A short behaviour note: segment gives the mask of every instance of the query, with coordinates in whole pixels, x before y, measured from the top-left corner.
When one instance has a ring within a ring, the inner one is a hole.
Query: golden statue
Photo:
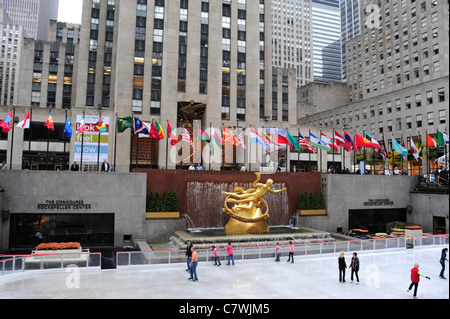
[[[270,189],[273,184],[273,179],[268,179],[266,184],[260,183],[261,175],[260,173],[254,173],[257,175],[257,179],[252,185],[252,187],[256,187],[245,191],[240,187],[235,188],[235,193],[222,192],[222,195],[226,195],[228,196],[225,201],[223,212],[230,216],[230,220],[225,227],[225,232],[228,234],[243,234],[268,233],[270,229],[267,223],[269,216],[269,208],[267,202],[262,197],[268,193],[280,193],[285,191],[288,189],[276,190]],[[228,204],[234,204],[231,209]],[[262,207],[266,208],[264,214],[263,212]]]

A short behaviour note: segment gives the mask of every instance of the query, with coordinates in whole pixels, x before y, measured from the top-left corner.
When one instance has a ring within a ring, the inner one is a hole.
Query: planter
[[[297,210],[297,213],[301,216],[326,216],[327,214],[327,210],[325,209],[322,209],[318,210]]]
[[[180,213],[178,212],[147,212],[146,215],[146,219],[176,219],[180,218]]]

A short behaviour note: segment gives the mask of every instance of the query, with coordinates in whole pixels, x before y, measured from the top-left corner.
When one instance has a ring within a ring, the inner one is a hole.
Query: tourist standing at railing
[[[190,240],[187,241],[186,255],[185,255],[187,258],[187,267],[186,271],[190,271],[191,258],[192,254],[192,248],[193,246]]]
[[[280,261],[281,251],[281,247],[280,249],[279,243],[276,243],[276,257],[275,261],[278,262]]]
[[[292,264],[293,262],[294,264],[294,246],[290,240],[289,245],[289,253],[287,262],[289,262],[290,260]],[[291,257],[292,257],[292,261],[291,261]]]
[[[354,273],[356,276],[357,284],[359,284],[359,274],[358,276],[359,268],[359,259],[356,252],[354,252],[352,258],[349,268],[351,268],[351,281],[353,284],[353,279]]]
[[[212,246],[213,251],[212,255],[214,256],[214,262],[215,260],[214,266],[221,266],[221,264],[219,254],[217,248],[214,246]]]
[[[413,293],[414,298],[417,298],[417,295],[418,285],[420,281],[420,277],[423,277],[428,279],[429,281],[430,279],[430,278],[419,271],[419,264],[416,263],[412,269],[411,270],[411,283],[408,289],[407,288],[408,293],[414,286],[414,295]]]
[[[192,255],[190,266],[190,278],[188,278],[189,280],[198,281],[197,272],[198,261],[198,257],[197,252],[196,252],[194,247],[191,247],[191,257]]]
[[[226,249],[228,253],[228,261],[227,265],[230,265],[230,260],[231,260],[233,265],[234,265],[233,248],[230,241],[229,243],[228,241],[228,247],[227,245]]]
[[[448,262],[447,255],[448,250],[449,249],[445,248],[443,250],[442,248],[440,263],[442,267],[440,274],[440,278],[445,279],[447,279],[444,277],[445,267],[445,262]]]
[[[341,251],[339,257],[338,256],[339,274],[339,281],[341,282],[345,282],[345,271],[347,267],[346,264],[344,255],[344,251]]]

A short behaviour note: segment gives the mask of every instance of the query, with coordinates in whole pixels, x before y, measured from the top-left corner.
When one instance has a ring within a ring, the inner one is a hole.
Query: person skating
[[[353,283],[353,279],[354,273],[356,276],[357,284],[359,284],[359,274],[358,276],[359,268],[359,259],[356,252],[354,252],[352,258],[349,268],[351,268],[351,283]]]
[[[344,251],[341,251],[339,257],[338,256],[339,274],[339,281],[341,282],[345,282],[345,271],[347,267],[346,264],[344,256]]]
[[[448,250],[449,249],[445,248],[443,250],[442,248],[440,263],[442,267],[439,277],[442,279],[447,279],[444,276],[445,268],[445,264],[446,260],[448,263],[447,254]]]
[[[407,291],[408,293],[414,286],[414,291],[413,296],[415,300],[417,297],[417,295],[418,285],[420,281],[420,277],[423,277],[429,280],[430,280],[430,278],[419,271],[419,264],[416,263],[412,269],[411,270],[411,283]]]

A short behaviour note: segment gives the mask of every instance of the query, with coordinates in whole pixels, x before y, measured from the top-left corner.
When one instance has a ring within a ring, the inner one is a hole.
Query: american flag
[[[190,143],[191,147],[194,147],[194,145],[191,139],[189,132],[183,127],[182,140],[186,141]]]
[[[300,132],[299,134],[299,143],[302,147],[306,147],[309,150],[315,154],[317,153],[316,149],[307,141],[305,137],[304,138]]]
[[[247,148],[244,142],[244,138],[242,130],[239,129],[238,137],[238,141],[245,151],[246,148],[247,150]]]

